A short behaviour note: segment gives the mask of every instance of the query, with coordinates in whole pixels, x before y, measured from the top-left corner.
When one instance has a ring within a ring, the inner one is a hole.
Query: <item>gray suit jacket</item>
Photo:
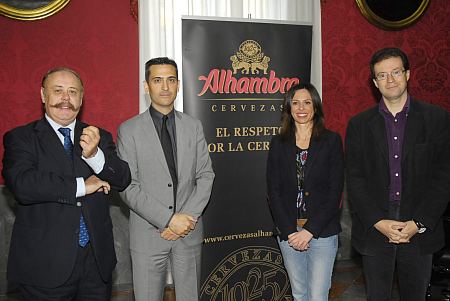
[[[132,177],[131,185],[121,193],[121,197],[130,209],[130,248],[137,251],[145,251],[156,241],[163,241],[158,232],[166,227],[173,214],[174,197],[171,178],[158,135],[148,109],[146,111],[123,123],[118,129],[118,152],[120,157],[129,163]],[[210,198],[214,175],[203,132],[203,128],[200,121],[180,112],[176,111],[175,114],[177,153],[177,166],[178,182],[176,204],[176,211],[188,214],[198,219],[197,227],[181,240],[190,245],[201,244],[203,237],[203,230],[201,218],[202,213]]]

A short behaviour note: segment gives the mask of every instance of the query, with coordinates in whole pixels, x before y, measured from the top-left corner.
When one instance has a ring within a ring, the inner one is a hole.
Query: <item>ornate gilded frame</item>
[[[48,1],[45,5],[35,8],[29,8],[33,1],[21,1],[15,3],[23,3],[23,5],[17,4],[13,6],[6,4],[0,0],[0,14],[9,18],[20,20],[37,20],[45,18],[57,13],[61,10],[68,4],[70,0],[52,0]]]
[[[410,14],[405,18],[398,20],[389,20],[383,15],[375,13],[368,2],[372,2],[367,0],[355,0],[361,12],[366,19],[374,25],[383,29],[390,30],[399,30],[407,27],[415,23],[424,13],[429,4],[430,0],[423,0],[417,1],[417,4],[410,4],[415,6],[411,8],[415,11]],[[396,1],[404,1],[402,0],[393,0]],[[391,10],[389,13],[393,13]]]

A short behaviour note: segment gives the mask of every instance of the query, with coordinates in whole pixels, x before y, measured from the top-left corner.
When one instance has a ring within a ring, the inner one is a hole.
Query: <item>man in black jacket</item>
[[[409,61],[406,55],[399,48],[384,48],[373,54],[370,64],[373,82],[382,95],[379,105],[357,115],[350,120],[346,136],[346,153],[348,198],[352,206],[353,213],[352,241],[354,248],[362,254],[364,272],[369,300],[381,301],[390,299],[394,271],[396,267],[399,282],[401,299],[410,301],[425,300],[426,289],[431,275],[432,254],[444,246],[444,233],[441,218],[450,197],[450,121],[448,112],[439,107],[415,100],[407,93],[407,83],[410,77]]]
[[[24,300],[36,301],[43,300],[106,300],[110,301],[111,285],[111,275],[116,263],[109,206],[110,199],[107,195],[111,189],[122,190],[126,188],[131,180],[128,164],[117,156],[111,134],[99,128],[82,123],[76,119],[82,105],[83,93],[83,84],[77,72],[67,68],[57,68],[49,71],[42,80],[41,97],[45,112],[44,118],[16,128],[5,134],[4,143],[3,175],[7,186],[15,196],[18,204],[11,242],[8,266],[8,281],[18,283]]]

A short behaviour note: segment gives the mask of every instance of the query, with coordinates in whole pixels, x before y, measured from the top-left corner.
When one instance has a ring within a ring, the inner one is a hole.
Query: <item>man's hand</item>
[[[413,220],[405,222],[406,224],[406,226],[400,231],[406,236],[403,238],[399,239],[399,243],[409,243],[411,238],[416,234],[417,234],[419,230],[417,226]]]
[[[169,228],[165,228],[160,234],[161,238],[165,239],[166,240],[174,241],[180,238],[180,236],[176,234],[171,230]]]
[[[82,149],[82,153],[83,157],[88,158],[90,158],[96,155],[98,149],[98,145],[100,141],[100,136],[99,129],[93,126],[87,126],[89,127],[84,128],[82,133],[80,137],[80,145]]]
[[[190,231],[194,229],[197,221],[196,219],[189,215],[184,213],[175,213],[172,217],[169,223],[168,228],[174,233],[182,237],[183,237],[189,233]]]
[[[407,223],[393,220],[379,220],[374,226],[375,228],[389,239],[389,242],[397,244],[406,239],[409,236],[405,233],[403,233],[403,229],[407,226]]]
[[[291,247],[299,251],[304,251],[308,249],[309,247],[309,243],[313,237],[313,236],[308,230],[304,229],[300,230],[302,231],[295,232],[288,235],[288,242]]]
[[[85,183],[86,195],[93,194],[91,193],[99,192],[103,191],[106,194],[108,194],[111,188],[109,183],[100,179],[97,176],[93,175],[86,179],[84,183]]]

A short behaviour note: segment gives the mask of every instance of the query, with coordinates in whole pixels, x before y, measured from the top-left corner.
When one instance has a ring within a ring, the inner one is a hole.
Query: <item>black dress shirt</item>
[[[167,126],[172,144],[174,154],[174,158],[176,169],[177,167],[177,151],[176,136],[175,115],[175,111],[173,110],[168,114],[167,115],[168,117],[167,122]],[[151,105],[149,111],[157,132],[159,139],[161,139],[162,117],[163,119],[164,114],[163,114],[158,111],[152,106]]]

